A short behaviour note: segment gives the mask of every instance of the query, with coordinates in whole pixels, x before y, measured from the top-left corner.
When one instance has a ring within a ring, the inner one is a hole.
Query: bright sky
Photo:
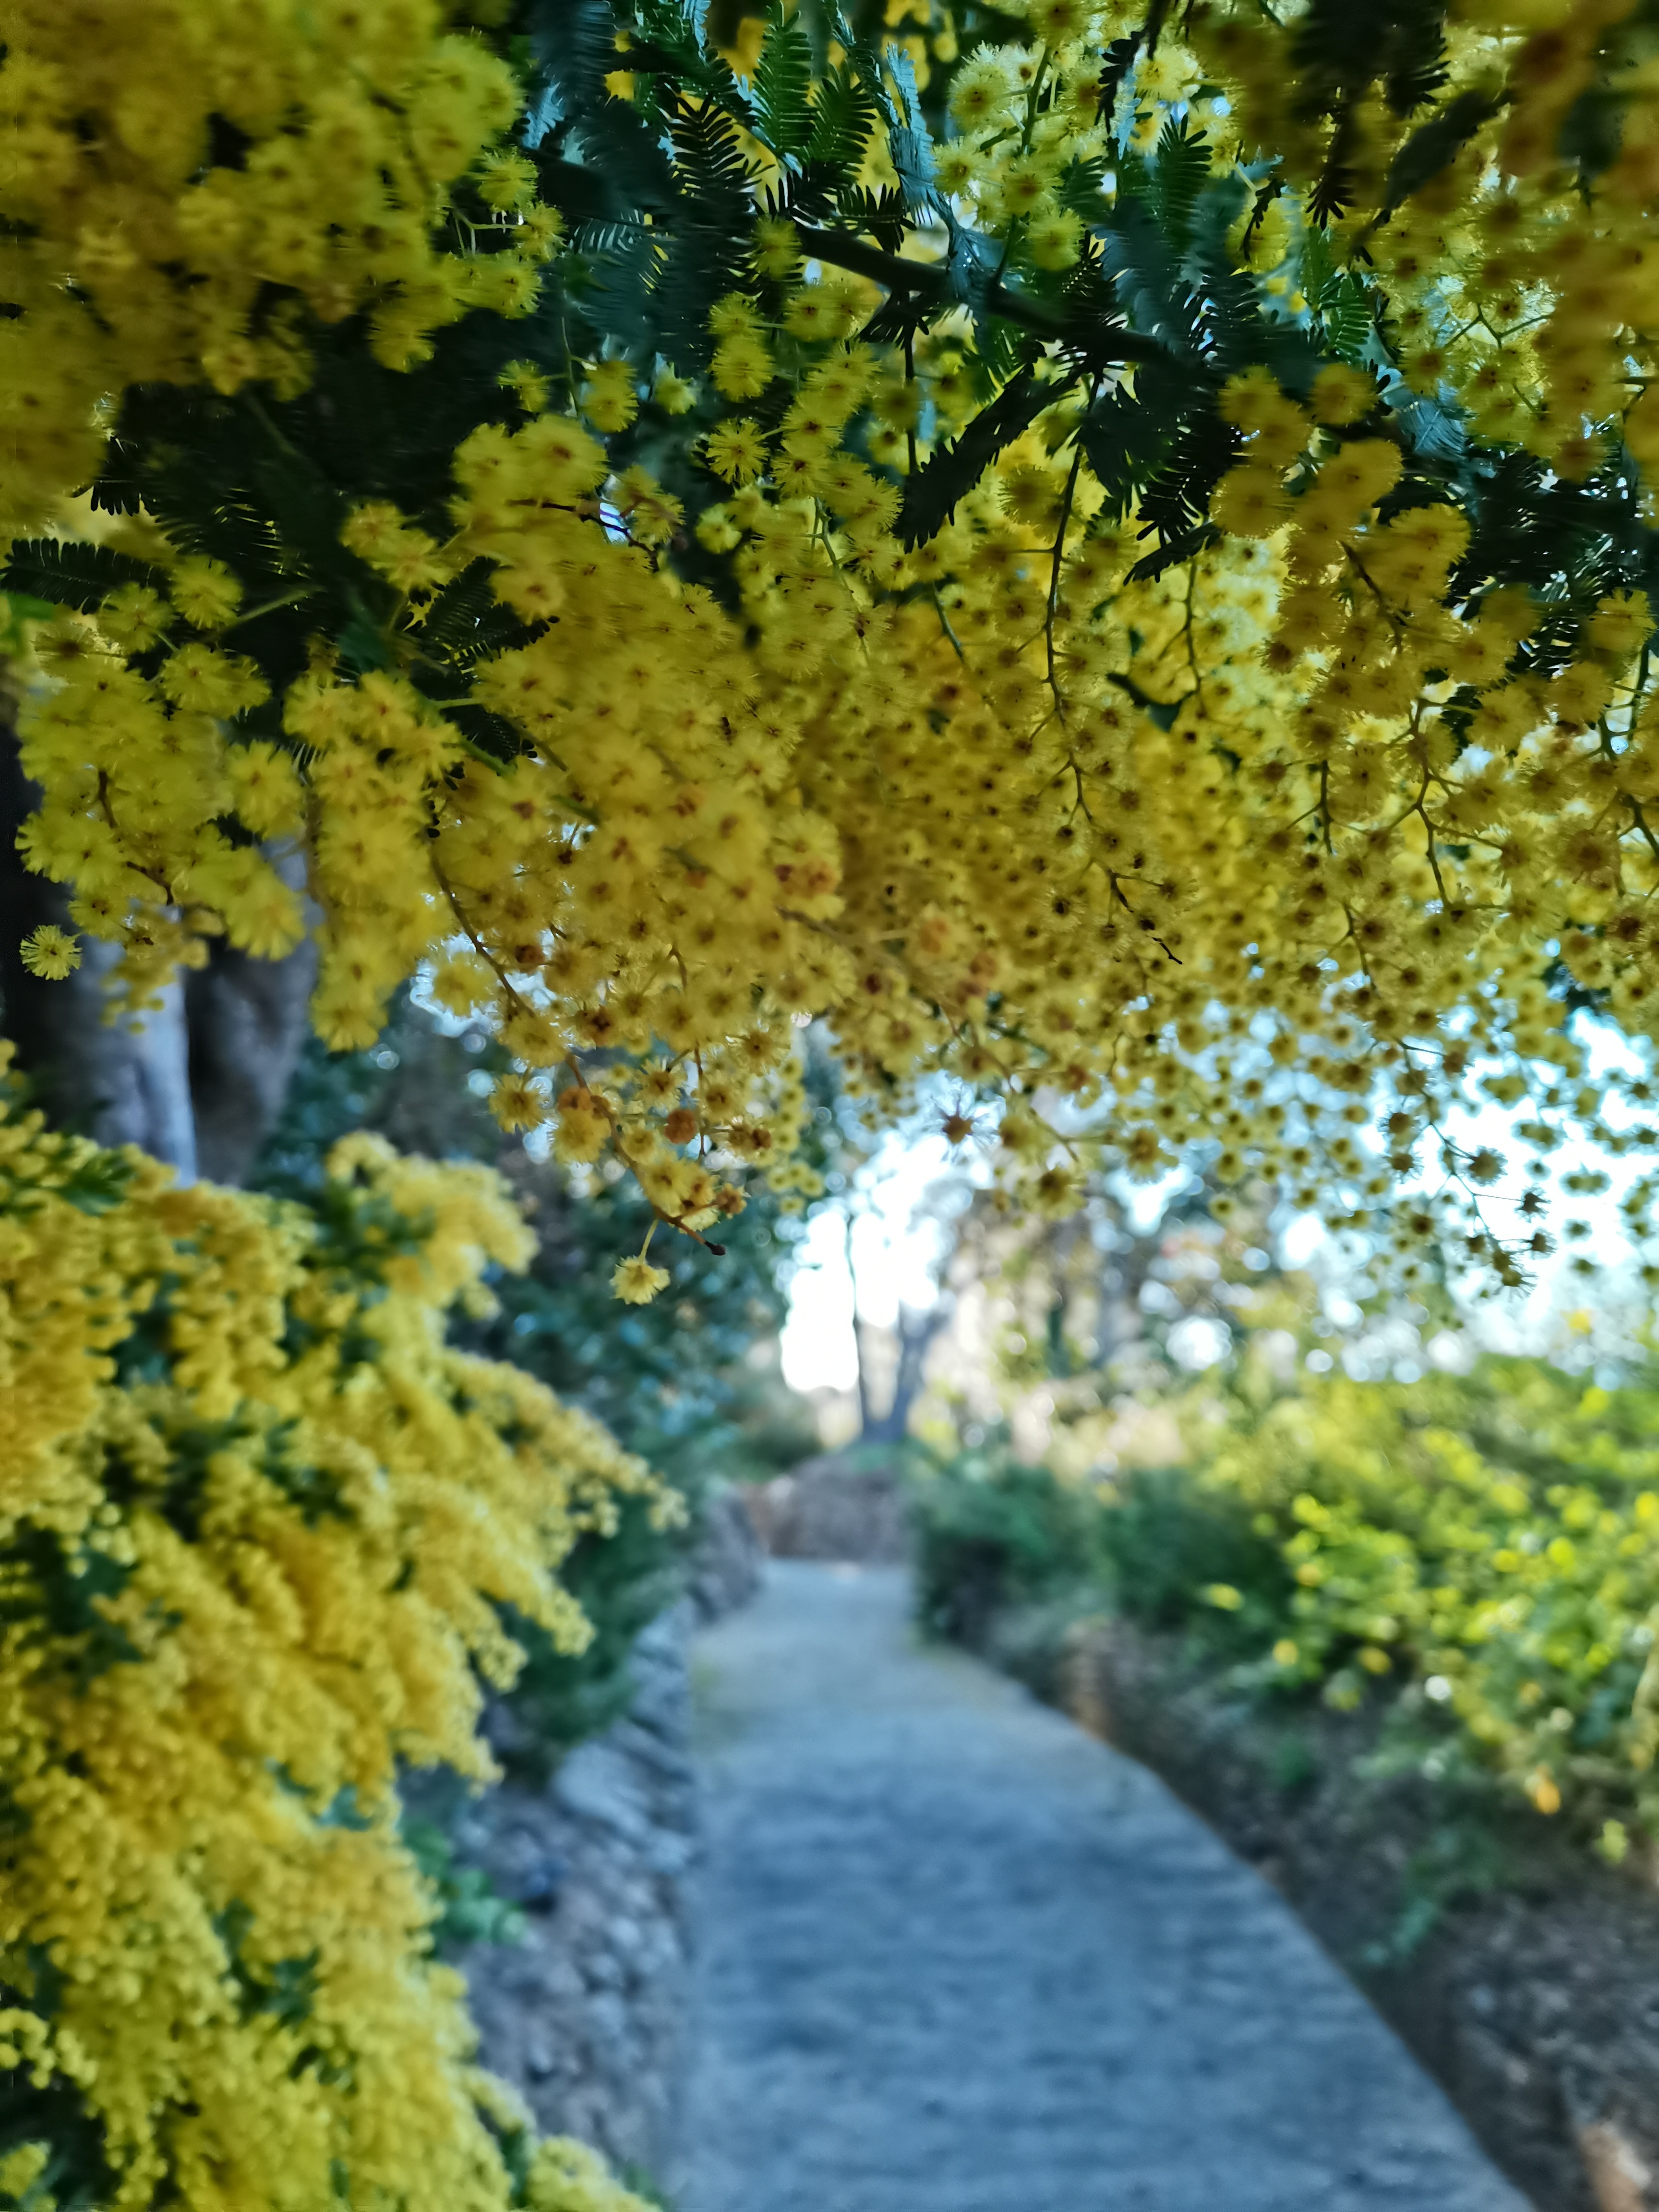
[[[891,1326],[902,1306],[921,1310],[932,1306],[938,1293],[934,1270],[949,1250],[949,1231],[936,1212],[923,1208],[932,1188],[950,1180],[964,1203],[970,1182],[986,1180],[983,1161],[963,1161],[936,1131],[902,1130],[889,1133],[854,1180],[850,1267],[846,1200],[817,1214],[801,1246],[781,1344],[784,1379],[797,1390],[855,1388],[858,1368],[854,1327],[854,1303],[869,1322]]]

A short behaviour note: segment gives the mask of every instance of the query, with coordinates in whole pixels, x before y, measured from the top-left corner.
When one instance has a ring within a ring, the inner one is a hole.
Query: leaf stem
[[[313,584],[301,586],[265,601],[239,615],[230,623],[222,626],[217,635],[226,635],[273,611],[316,596],[322,586]]]

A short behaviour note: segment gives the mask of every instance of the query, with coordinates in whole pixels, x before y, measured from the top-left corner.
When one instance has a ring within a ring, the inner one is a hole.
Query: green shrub
[[[1211,1490],[1182,1468],[1133,1470],[1109,1483],[1073,1485],[1013,1456],[1006,1433],[998,1431],[981,1445],[921,1462],[910,1484],[921,1620],[934,1633],[973,1644],[983,1643],[994,1619],[1018,1608],[1053,1607],[1078,1613],[1109,1607],[1153,1628],[1187,1628],[1216,1648],[1243,1649],[1284,1612],[1291,1584],[1274,1546],[1250,1527],[1249,1516],[1235,1498]]]
[[[1091,1565],[1097,1547],[1098,1512],[1092,1496],[1062,1486],[1045,1468],[1024,1466],[1012,1455],[1006,1433],[996,1431],[986,1442],[949,1457],[917,1455],[913,1464],[908,1495],[916,1543],[917,1604],[921,1619],[930,1632],[954,1640],[980,1644],[997,1613],[1012,1606],[1036,1603],[1091,1580]]]
[[[1204,1484],[1189,1468],[1175,1467],[1132,1470],[1102,1489],[1097,1542],[1104,1566],[1103,1580],[1117,1611],[1150,1628],[1194,1628],[1209,1643],[1242,1650],[1255,1643],[1284,1613],[1292,1584],[1275,1545],[1252,1526],[1249,1512],[1237,1498]]]
[[[925,1620],[938,1632],[986,1644],[995,1622],[1021,1607],[1048,1607],[1054,1620],[1107,1607],[1152,1628],[1184,1631],[1196,1648],[1236,1665],[1261,1690],[1352,1709],[1369,1695],[1392,1706],[1381,1757],[1418,1771],[1445,1798],[1497,1779],[1616,1861],[1637,1835],[1659,1838],[1659,1370],[1643,1364],[1610,1389],[1539,1359],[1486,1357],[1466,1376],[1433,1373],[1409,1384],[1304,1374],[1286,1389],[1248,1353],[1185,1406],[1192,1463],[1127,1473],[1109,1483],[1074,1485],[1013,1461],[1005,1437],[930,1466],[914,1485]]]

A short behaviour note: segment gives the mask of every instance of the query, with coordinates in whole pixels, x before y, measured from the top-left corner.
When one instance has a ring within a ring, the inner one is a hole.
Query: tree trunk
[[[39,802],[40,792],[23,771],[13,726],[15,697],[0,696],[0,990],[4,1033],[15,1048],[15,1064],[50,1122],[112,1146],[129,1142],[173,1166],[185,1182],[200,1174],[232,1183],[244,1177],[278,1111],[305,1039],[307,1002],[316,959],[310,942],[281,963],[257,961],[220,945],[205,968],[164,990],[159,1006],[140,1017],[110,1019],[110,974],[119,955],[114,945],[84,938],[81,968],[60,981],[31,976],[21,958],[21,941],[43,923],[72,928],[64,890],[25,869],[16,848],[17,834]]]
[[[907,1433],[910,1413],[923,1386],[926,1355],[948,1317],[949,1304],[942,1296],[931,1309],[917,1313],[901,1306],[897,1319],[898,1355],[892,1401],[885,1413],[878,1418],[870,1419],[862,1388],[860,1394],[863,1442],[898,1443]]]
[[[16,848],[17,834],[39,802],[40,793],[23,770],[12,725],[14,700],[8,699],[0,739],[0,991],[3,992],[5,1032],[15,1048],[15,1066],[28,1080],[32,1097],[55,1125],[92,1136],[104,1145],[134,1142],[193,1179],[197,1169],[182,993],[176,985],[163,994],[161,1006],[138,1019],[108,1022],[108,975],[118,956],[113,947],[89,939],[76,973],[58,982],[31,976],[20,957],[21,939],[45,923],[70,928],[67,897],[60,887],[26,871]]]
[[[857,1274],[854,1261],[854,1218],[849,1192],[848,1201],[842,1215],[848,1279],[852,1290],[853,1307],[852,1327],[855,1356],[855,1372],[860,1437],[868,1434],[873,1418],[870,1383],[870,1364],[865,1347],[863,1322],[858,1309]]]
[[[185,984],[189,1070],[199,1173],[214,1182],[235,1184],[244,1181],[279,1113],[308,1033],[307,1006],[316,969],[315,941],[309,938],[294,952],[280,961],[259,960],[222,944],[216,945],[207,966],[188,975]],[[303,861],[297,853],[287,860],[271,854],[273,864],[295,890],[303,888]]]

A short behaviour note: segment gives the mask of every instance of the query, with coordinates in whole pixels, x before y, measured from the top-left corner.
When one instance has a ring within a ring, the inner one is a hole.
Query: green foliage
[[[1400,1902],[1391,1926],[1361,1951],[1361,1964],[1374,1972],[1407,1965],[1449,1911],[1498,1890],[1512,1877],[1510,1863],[1486,1809],[1470,1807],[1453,1813],[1436,1823],[1423,1843],[1410,1853],[1402,1874]]]
[[[1407,115],[1431,99],[1446,78],[1443,64],[1445,9],[1439,0],[1380,0],[1380,4],[1358,9],[1341,0],[1313,0],[1298,27],[1294,55],[1304,110],[1308,115],[1340,114],[1373,85],[1380,85],[1395,112]]]
[[[902,544],[913,548],[935,535],[1000,452],[1014,441],[1058,396],[1055,385],[1038,381],[1029,367],[1019,370],[991,403],[969,422],[954,442],[944,445],[905,483],[897,530]]]
[[[0,2207],[10,2212],[89,2212],[108,2203],[117,2183],[104,2154],[103,2128],[89,2116],[75,2085],[57,2077],[41,2085],[32,2081],[26,2068],[0,2070],[0,2159],[26,2145],[51,2145],[50,2154],[42,2169],[19,2197],[0,2189]]]
[[[1352,198],[1352,159],[1358,107],[1370,88],[1378,87],[1395,115],[1408,116],[1431,99],[1447,81],[1443,0],[1384,0],[1376,7],[1358,10],[1340,0],[1314,0],[1297,30],[1292,49],[1301,108],[1306,118],[1329,117],[1335,121],[1324,168],[1312,194],[1311,209],[1322,224],[1340,215]]]
[[[977,1637],[998,1608],[1067,1600],[1077,1614],[1103,1605],[1150,1627],[1180,1631],[1265,1694],[1320,1697],[1340,1711],[1379,1698],[1388,1709],[1382,1763],[1416,1772],[1448,1799],[1498,1783],[1615,1858],[1629,1833],[1659,1836],[1659,1795],[1652,1778],[1659,1727],[1659,1367],[1645,1364],[1607,1389],[1541,1360],[1486,1357],[1466,1376],[1436,1374],[1408,1385],[1306,1375],[1293,1389],[1274,1383],[1250,1347],[1220,1381],[1210,1376],[1186,1410],[1195,1455],[1189,1466],[1130,1472],[1098,1485],[1064,1483],[1046,1470],[1015,1466],[1002,1446],[942,1464],[916,1486],[925,1617],[945,1632]],[[1449,1844],[1423,1875],[1420,1905],[1402,1942],[1419,1942],[1474,1862]]]
[[[1186,121],[1171,119],[1162,130],[1155,154],[1146,161],[1142,175],[1146,204],[1171,254],[1183,256],[1190,244],[1201,197],[1211,179],[1211,154],[1205,137]],[[1126,179],[1133,177],[1133,170],[1125,169]]]
[[[1355,1382],[1339,1373],[1279,1395],[1244,1365],[1226,1419],[1206,1438],[1206,1482],[1242,1502],[1295,1577],[1273,1656],[1285,1681],[1317,1684],[1333,1705],[1356,1704],[1368,1678],[1408,1682],[1419,1715],[1464,1757],[1497,1770],[1547,1814],[1563,1809],[1586,1835],[1612,1817],[1659,1826],[1659,1802],[1650,1778],[1659,1735],[1659,1670],[1652,1660],[1659,1593],[1659,1376],[1642,1370],[1609,1390],[1540,1361],[1486,1357],[1466,1376],[1435,1375],[1412,1384]]]
[[[707,368],[715,343],[708,320],[714,302],[739,286],[747,254],[747,231],[751,217],[750,179],[734,118],[708,101],[695,106],[682,95],[672,99],[666,106],[666,120],[677,161],[677,218],[660,261],[652,272],[652,318],[659,349],[686,373]]]
[[[316,375],[297,397],[251,386],[230,397],[149,383],[126,392],[92,503],[106,511],[152,513],[177,546],[226,561],[249,594],[233,639],[271,684],[274,701],[234,719],[234,732],[288,745],[275,700],[304,668],[313,637],[336,637],[349,667],[403,666],[484,757],[502,758],[519,743],[509,724],[469,701],[475,663],[538,634],[492,599],[481,563],[441,592],[418,630],[403,624],[395,589],[338,542],[342,518],[362,500],[392,498],[415,525],[446,535],[453,448],[481,421],[515,422],[518,403],[495,380],[508,362],[528,362],[573,397],[583,362],[621,352],[646,384],[660,360],[694,375],[710,361],[709,308],[728,292],[749,292],[773,315],[782,289],[754,270],[756,214],[793,218],[810,255],[873,276],[888,293],[866,335],[897,342],[963,310],[984,410],[897,486],[907,546],[935,534],[991,462],[1069,382],[1092,395],[1077,435],[1111,519],[1142,507],[1148,577],[1211,543],[1207,507],[1239,445],[1217,404],[1227,377],[1260,365],[1299,395],[1324,361],[1364,363],[1379,376],[1379,410],[1408,459],[1395,505],[1445,500],[1469,514],[1474,534],[1451,582],[1454,600],[1522,583],[1558,611],[1553,630],[1519,655],[1544,673],[1570,657],[1585,611],[1611,591],[1659,587],[1659,558],[1626,456],[1614,450],[1582,486],[1503,447],[1471,449],[1460,411],[1402,383],[1381,331],[1382,292],[1364,256],[1340,270],[1316,221],[1279,276],[1241,265],[1238,240],[1249,193],[1274,194],[1269,164],[1222,167],[1189,117],[1170,117],[1150,152],[1135,149],[1125,116],[1113,157],[1072,164],[1060,197],[1085,225],[1079,259],[1059,275],[1031,261],[1020,225],[996,238],[964,222],[934,179],[955,64],[937,59],[925,94],[902,48],[885,46],[878,11],[770,8],[753,79],[736,76],[703,10],[666,0],[520,0],[495,36],[532,93],[521,139],[571,239],[526,319],[477,313],[435,334],[432,360],[404,372],[375,363],[360,317],[312,333]],[[1306,116],[1335,121],[1316,213],[1343,204],[1354,116],[1377,93],[1402,117],[1428,107],[1445,78],[1443,9],[1436,0],[1389,0],[1374,10],[1316,0],[1291,40]],[[721,494],[698,453],[721,405],[707,388],[679,418],[647,399],[611,449],[618,472],[638,462],[693,514]],[[40,539],[15,548],[0,586],[33,602],[94,607],[118,582],[155,580],[145,563],[105,549]],[[1377,212],[1380,222],[1436,178],[1489,115],[1488,94],[1466,89],[1425,118],[1396,149]],[[665,556],[733,605],[731,566],[686,530]],[[1161,32],[1164,9],[1105,55],[1102,112]],[[805,356],[786,338],[757,416],[772,423]],[[960,15],[959,51],[1012,27],[994,9]],[[757,135],[781,165],[763,194],[749,170],[742,133]],[[860,179],[872,137],[900,181],[873,193]],[[633,100],[609,92],[619,27],[628,32]],[[1048,347],[1060,381],[1034,383],[1032,358]],[[943,226],[944,257],[902,250]],[[475,250],[498,251],[505,236],[482,224]]]
[[[1407,138],[1392,160],[1385,181],[1382,199],[1383,213],[1391,213],[1444,169],[1464,144],[1493,113],[1494,103],[1489,95],[1479,91],[1460,94]]]
[[[432,1820],[404,1817],[400,1832],[422,1872],[433,1888],[442,1910],[432,1929],[433,1942],[442,1948],[475,1943],[515,1944],[523,1941],[526,1924],[523,1911],[498,1893],[481,1869],[459,1865],[446,1830]]]
[[[1006,1433],[999,1432],[949,1458],[917,1461],[908,1493],[916,1540],[917,1605],[921,1619],[932,1633],[977,1643],[998,1611],[1011,1605],[1036,1603],[1095,1578],[1101,1563],[1098,1516],[1087,1496],[1064,1489],[1045,1468],[1024,1466],[1013,1456]]]
[[[1170,381],[1148,378],[1131,390],[1118,386],[1097,400],[1078,431],[1091,468],[1104,491],[1104,509],[1112,520],[1121,520],[1129,513],[1153,477],[1163,467],[1182,422],[1181,398],[1177,389]]]
[[[966,226],[936,185],[934,137],[947,72],[939,71],[924,103],[906,53],[840,25],[842,56],[808,99],[812,56],[803,20],[775,0],[754,80],[744,88],[683,10],[664,5],[643,9],[633,30],[629,64],[647,88],[637,111],[604,91],[599,18],[591,5],[543,16],[540,48],[547,90],[532,131],[544,191],[568,216],[581,262],[561,305],[561,328],[579,354],[620,345],[644,358],[656,350],[687,373],[706,366],[711,347],[707,312],[725,290],[755,287],[744,270],[753,206],[737,133],[754,130],[784,165],[768,205],[806,227],[801,243],[813,255],[877,277],[890,295],[870,325],[871,337],[901,338],[957,307],[969,313],[974,357],[990,370],[987,410],[904,485],[903,541],[914,545],[936,532],[991,461],[1057,391],[1034,386],[1027,367],[1030,339],[1059,341],[1069,377],[1098,385],[1126,362],[1150,364],[1144,403],[1115,424],[1126,450],[1114,466],[1113,498],[1170,469],[1158,542],[1189,550],[1194,524],[1237,441],[1215,412],[1221,379],[1255,361],[1283,362],[1293,340],[1313,367],[1319,353],[1226,264],[1226,232],[1241,204],[1237,179],[1212,174],[1210,148],[1188,124],[1170,124],[1151,155],[1121,155],[1115,198],[1103,193],[1103,163],[1068,179],[1067,198],[1091,230],[1083,259],[1058,280],[1024,261],[1018,239],[995,242]],[[898,258],[892,250],[921,222],[943,224],[949,246],[942,264]],[[865,147],[881,133],[900,188],[873,197],[857,179]],[[662,440],[647,409],[619,453],[658,460]],[[660,125],[650,163],[630,160],[623,143],[647,115]],[[693,471],[692,484],[705,501],[711,487]]]
[[[1255,1531],[1236,1499],[1212,1495],[1182,1468],[1134,1469],[1112,1483],[1073,1484],[1013,1457],[1006,1434],[996,1432],[987,1443],[919,1467],[909,1488],[918,1546],[919,1605],[922,1619],[936,1633],[971,1642],[980,1640],[997,1613],[1039,1606],[1087,1613],[1105,1606],[1150,1628],[1185,1630],[1207,1650],[1239,1656],[1251,1649],[1287,1603],[1288,1576],[1273,1546]],[[1224,1586],[1239,1603],[1218,1607],[1205,1593]]]
[[[501,1164],[529,1211],[541,1247],[527,1274],[495,1280],[499,1313],[471,1326],[475,1347],[514,1362],[605,1421],[623,1443],[678,1479],[691,1480],[695,1462],[713,1468],[735,1441],[720,1425],[733,1382],[728,1371],[759,1336],[779,1326],[785,1306],[779,1273],[791,1250],[795,1223],[762,1187],[754,1188],[747,1208],[721,1229],[726,1257],[717,1261],[684,1242],[666,1245],[659,1255],[673,1278],[670,1289],[648,1308],[623,1307],[603,1290],[613,1261],[638,1249],[651,1214],[633,1182],[597,1175],[576,1181],[550,1162],[537,1163],[505,1140],[478,1091],[507,1063],[500,1048],[477,1030],[447,1036],[405,1000],[373,1052],[336,1054],[310,1044],[253,1181],[277,1195],[312,1195],[324,1185],[320,1162],[337,1138],[359,1127],[377,1130],[404,1151]]]
[[[612,1534],[583,1538],[570,1556],[562,1577],[593,1626],[593,1638],[580,1654],[561,1653],[531,1625],[514,1619],[509,1625],[528,1655],[525,1668],[507,1701],[514,1726],[498,1754],[507,1770],[534,1781],[544,1780],[568,1750],[621,1717],[632,1693],[629,1660],[636,1637],[678,1594],[680,1543],[655,1528],[637,1501],[624,1500]]]
[[[152,384],[128,389],[102,472],[91,489],[94,505],[121,513],[145,507],[181,550],[220,559],[242,580],[246,599],[228,635],[280,692],[304,670],[314,635],[337,636],[349,663],[360,670],[403,664],[486,751],[507,726],[465,703],[477,659],[526,641],[536,633],[492,599],[479,565],[445,587],[418,630],[398,630],[401,595],[338,541],[343,518],[361,501],[391,497],[411,520],[447,536],[453,447],[480,418],[479,402],[507,361],[529,360],[564,371],[565,357],[541,316],[523,323],[479,314],[438,335],[431,362],[403,373],[374,362],[356,320],[317,337],[315,380],[302,394],[283,400],[268,387],[246,387],[232,398],[197,389]],[[121,582],[159,580],[145,564],[100,547],[44,541],[15,548],[5,574],[10,586],[90,608]],[[234,719],[237,732],[288,744],[274,700]],[[517,405],[504,390],[494,398],[496,420],[514,422]]]
[[[812,68],[811,49],[796,13],[787,13],[781,0],[769,0],[766,32],[753,83],[757,134],[774,153],[784,157],[801,154],[817,136],[810,97]]]
[[[14,1627],[33,1623],[63,1643],[67,1678],[78,1692],[115,1665],[137,1660],[142,1656],[123,1627],[106,1616],[105,1602],[118,1596],[130,1578],[131,1568],[80,1543],[70,1543],[50,1529],[26,1528],[8,1546],[9,1582],[0,1601],[0,1623]]]
[[[123,584],[141,584],[164,590],[166,574],[150,564],[108,547],[69,539],[42,538],[14,542],[0,567],[0,589],[38,600],[91,611]]]
[[[831,68],[821,81],[805,152],[805,174],[829,193],[845,192],[853,184],[869,140],[878,125],[879,110],[869,88],[855,69],[844,65]]]
[[[1187,1468],[1131,1469],[1102,1487],[1101,1544],[1113,1605],[1127,1617],[1150,1627],[1195,1631],[1209,1644],[1242,1652],[1253,1648],[1281,1615],[1289,1596],[1290,1577],[1273,1543],[1254,1527],[1240,1500],[1202,1486]],[[1229,1592],[1227,1602],[1218,1604],[1212,1593]]]
[[[49,1196],[63,1199],[83,1213],[97,1216],[108,1212],[119,1204],[132,1182],[134,1170],[131,1160],[113,1152],[83,1152],[71,1139],[63,1139],[52,1146],[62,1168],[58,1180],[48,1183],[19,1181],[9,1166],[0,1165],[0,1211],[23,1219],[39,1210]],[[20,1084],[15,1087],[27,1098],[27,1088]]]

